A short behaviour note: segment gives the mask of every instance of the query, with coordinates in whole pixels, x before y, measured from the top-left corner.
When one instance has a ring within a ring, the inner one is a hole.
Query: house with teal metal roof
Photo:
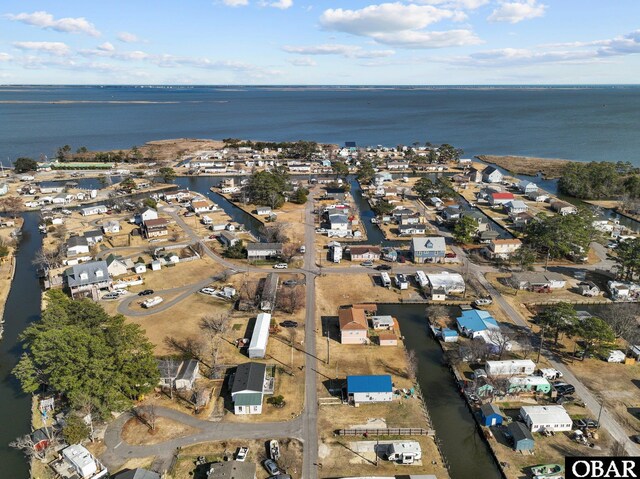
[[[347,376],[347,394],[349,402],[357,406],[362,403],[385,402],[390,402],[393,398],[393,391],[391,375],[365,375],[363,376]]]
[[[462,315],[456,319],[457,328],[460,333],[473,339],[479,336],[483,336],[483,333],[492,329],[499,330],[499,326],[496,320],[492,317],[490,313],[486,311],[472,310],[467,310],[462,312]]]

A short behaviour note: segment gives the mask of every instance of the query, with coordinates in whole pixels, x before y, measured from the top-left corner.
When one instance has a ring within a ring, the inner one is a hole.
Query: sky
[[[303,0],[196,0],[168,1],[114,0],[99,2],[83,0],[3,0],[0,5],[0,84],[152,84],[401,85],[564,84],[599,84],[638,83],[640,78],[640,2],[636,0],[408,0],[388,1],[354,0],[311,2]]]

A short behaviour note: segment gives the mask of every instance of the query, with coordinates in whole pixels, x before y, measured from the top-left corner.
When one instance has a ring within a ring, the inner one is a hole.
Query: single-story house
[[[586,281],[578,283],[577,288],[578,292],[583,296],[588,296],[590,297],[597,296],[601,293],[600,289],[596,284],[591,281]]]
[[[378,246],[363,245],[361,246],[351,246],[349,249],[350,257],[351,261],[372,261],[379,260],[381,255],[381,248]]]
[[[420,214],[420,213],[417,212],[412,214],[408,215],[399,216],[397,219],[397,223],[400,225],[417,225],[423,222],[423,218]]]
[[[224,246],[228,247],[232,247],[240,241],[240,240],[234,233],[226,231],[222,231],[218,237],[219,240]]]
[[[429,286],[433,290],[443,291],[445,295],[456,294],[463,294],[466,288],[464,278],[458,273],[441,272],[439,273],[434,273],[426,274]]]
[[[421,459],[422,453],[420,444],[416,441],[394,441],[386,445],[386,456],[389,461],[394,461],[403,464],[411,464]],[[412,478],[415,476],[410,476],[408,477]]]
[[[282,254],[283,248],[282,243],[249,243],[246,245],[247,253],[247,258],[249,261],[264,260],[275,258],[277,258]]]
[[[446,245],[444,237],[425,237],[421,238],[413,238],[410,249],[414,263],[432,263],[441,262],[444,260],[446,253]]]
[[[275,308],[277,299],[277,292],[280,276],[274,273],[269,273],[262,283],[262,287],[260,295],[260,308],[262,311],[271,312]]]
[[[397,335],[392,331],[381,331],[378,335],[379,346],[397,346],[398,342]]]
[[[116,233],[120,232],[120,225],[119,221],[115,220],[110,220],[106,222],[105,222],[102,227],[103,231],[105,234],[110,233]]]
[[[518,273],[513,273],[510,282],[512,286],[518,289],[523,290],[550,289],[561,289],[565,287],[566,283],[566,279],[561,274],[553,272],[520,272]]]
[[[89,216],[99,214],[106,214],[108,210],[108,208],[104,205],[94,205],[82,208],[81,209],[81,214],[84,216]]]
[[[234,406],[234,414],[261,414],[262,410],[263,397],[265,393],[265,385],[267,384],[266,371],[266,365],[261,363],[251,362],[238,365],[233,378],[231,391],[231,395]]]
[[[98,296],[98,291],[107,289],[111,289],[112,283],[108,270],[107,265],[105,261],[94,261],[75,265],[65,271],[63,275],[66,286],[69,288],[72,298],[79,294],[90,293],[95,300]]]
[[[460,205],[452,205],[446,207],[441,213],[443,217],[446,221],[454,221],[460,219],[462,213],[462,209]]]
[[[516,214],[510,216],[513,222],[514,228],[522,229],[526,227],[530,222],[534,220],[535,216],[528,212],[524,212]]]
[[[512,239],[498,239],[490,240],[488,248],[486,248],[487,256],[493,259],[507,259],[516,251],[522,246],[522,241],[516,238]]]
[[[508,214],[511,216],[518,214],[528,212],[528,207],[524,201],[518,200],[512,200],[503,205]]]
[[[551,392],[551,384],[548,380],[541,376],[529,376],[525,377],[510,377],[507,391],[511,394],[518,392],[537,392],[546,394]]]
[[[90,249],[89,243],[85,237],[77,236],[71,236],[67,241],[66,246],[67,256],[73,256],[81,254],[85,254],[89,253]]]
[[[530,431],[522,422],[515,421],[507,425],[507,430],[514,450],[519,451],[532,451],[535,445],[533,436]]]
[[[103,234],[101,230],[97,229],[98,230],[92,230],[84,233],[83,237],[84,236],[89,244],[89,245],[93,245],[103,241]]]
[[[338,318],[340,333],[340,342],[343,344],[368,344],[368,322],[364,310],[356,308],[343,308],[338,311]]]
[[[461,335],[467,336],[473,339],[482,335],[483,332],[491,330],[499,330],[499,326],[496,320],[492,317],[490,313],[486,311],[476,310],[467,310],[462,311],[462,315],[456,319],[456,326]]]
[[[64,462],[74,474],[69,474],[69,477],[76,477],[84,479],[101,479],[109,477],[108,469],[83,446],[79,444],[74,444],[63,449],[61,455]]]
[[[570,431],[573,425],[573,421],[562,405],[547,405],[545,406],[523,406],[520,410],[520,415],[531,432],[540,432],[544,430],[556,432],[566,431]]]
[[[190,205],[193,212],[198,213],[206,212],[210,211],[211,207],[211,206],[208,201],[200,200],[193,200]]]
[[[399,235],[401,236],[424,235],[426,232],[426,224],[408,224],[406,225],[398,225]]]
[[[152,238],[164,236],[168,235],[168,220],[161,218],[148,220],[143,223],[143,231],[146,238]]]
[[[527,360],[512,360],[490,361],[486,361],[485,366],[485,370],[489,376],[503,376],[526,375],[532,375],[537,367],[532,360],[525,359]]]
[[[509,192],[494,192],[489,195],[488,200],[489,204],[493,206],[499,205],[503,205],[511,201],[515,201],[515,196]]]
[[[252,359],[262,359],[266,354],[266,350],[268,342],[271,323],[271,314],[267,313],[259,313],[257,316],[251,338],[248,349],[248,356]]]
[[[480,408],[481,424],[485,426],[492,426],[501,425],[503,422],[503,417],[501,412],[498,406],[493,403],[485,403]]]
[[[503,179],[503,175],[496,167],[492,166],[487,166],[482,172],[482,180],[487,183],[500,183]]]
[[[364,375],[362,376],[347,376],[347,395],[350,402],[357,406],[362,403],[385,402],[391,402],[393,399],[393,392],[391,375]]]
[[[570,214],[576,214],[578,210],[577,211],[577,207],[567,202],[560,200],[555,200],[550,202],[550,206],[554,211],[563,216]]]
[[[199,375],[199,364],[197,360],[191,359],[186,361],[171,359],[162,359],[157,362],[160,375],[160,385],[164,387],[171,387],[177,390],[192,390],[194,386],[195,382]]]
[[[217,462],[210,464],[207,476],[208,479],[256,479],[256,463],[245,461],[234,461]]]
[[[393,316],[388,315],[382,315],[380,316],[372,316],[371,321],[374,329],[376,330],[393,329],[395,324]]]
[[[457,342],[459,338],[458,334],[455,330],[447,328],[442,328],[440,335],[444,343],[445,342]]]
[[[545,192],[540,190],[536,190],[528,193],[526,195],[528,199],[540,203],[548,201],[550,197],[548,193]]]
[[[527,180],[523,180],[518,183],[518,189],[522,194],[526,195],[530,193],[536,192],[538,191],[538,187],[536,183]]]
[[[161,477],[158,473],[141,468],[136,468],[123,471],[113,476],[113,479],[161,479]]]
[[[52,428],[42,427],[32,432],[30,435],[31,440],[33,444],[33,449],[36,451],[41,451],[45,449],[50,445],[51,441],[54,436],[54,432]]]
[[[271,214],[272,210],[270,207],[264,206],[258,206],[256,209],[256,214],[262,216],[267,216]]]

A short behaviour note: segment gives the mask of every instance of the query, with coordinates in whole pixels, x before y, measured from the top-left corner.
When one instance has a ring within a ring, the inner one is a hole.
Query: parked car
[[[306,252],[306,248],[303,244],[303,246],[300,246],[299,251],[300,253],[304,253]]]
[[[110,300],[117,299],[121,296],[120,295],[117,291],[112,291],[114,292],[109,292],[103,295],[102,298],[104,300]]]
[[[298,284],[296,280],[290,279],[283,282],[283,285],[288,286],[290,287],[295,286]]]
[[[282,322],[281,321],[280,325],[285,328],[294,328],[298,326],[298,322],[290,320],[286,320]]]
[[[119,296],[123,296],[127,294],[129,292],[125,289],[118,289],[113,292],[117,293]]]
[[[274,461],[270,459],[266,459],[263,463],[263,465],[270,475],[275,476],[279,475],[280,471],[278,466],[275,461]]]
[[[363,262],[362,261],[361,266],[368,267],[372,267],[374,263],[370,260],[367,260]]]
[[[215,294],[216,290],[212,288],[205,287],[199,291],[204,294],[211,295]]]
[[[193,212],[188,211],[184,213],[184,216],[187,217],[191,217],[195,215],[195,213]]]
[[[273,266],[273,268],[278,269],[286,269],[288,268],[288,264],[286,263],[278,263]]]
[[[479,298],[474,301],[474,306],[487,306],[492,304],[492,299],[490,298]]]
[[[474,379],[478,379],[482,377],[487,378],[488,376],[485,370],[483,369],[477,369],[473,371],[473,375]]]
[[[244,462],[247,457],[249,448],[247,447],[239,447],[236,453],[236,460],[242,462]]]
[[[636,443],[640,444],[640,435],[633,435],[632,437],[631,435],[631,440]]]
[[[267,479],[292,479],[292,477],[288,474],[279,474],[277,475],[271,476]]]
[[[383,271],[387,271],[392,269],[390,265],[383,264],[376,266],[376,270]]]
[[[140,291],[138,294],[138,296],[145,296],[149,295],[154,294],[154,290],[150,289],[145,289],[147,290]]]
[[[573,385],[565,383],[555,383],[554,386],[559,395],[563,396],[575,393],[575,388]]]

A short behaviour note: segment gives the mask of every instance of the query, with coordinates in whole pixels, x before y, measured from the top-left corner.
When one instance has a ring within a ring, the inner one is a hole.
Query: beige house
[[[518,239],[495,239],[491,240],[487,249],[487,253],[490,258],[495,259],[497,258],[502,259],[507,259],[516,251],[522,246],[522,242]]]
[[[398,342],[395,332],[391,331],[383,331],[378,334],[379,342],[379,346],[397,346]]]
[[[340,343],[345,344],[368,344],[368,324],[364,309],[347,308],[339,310]]]

